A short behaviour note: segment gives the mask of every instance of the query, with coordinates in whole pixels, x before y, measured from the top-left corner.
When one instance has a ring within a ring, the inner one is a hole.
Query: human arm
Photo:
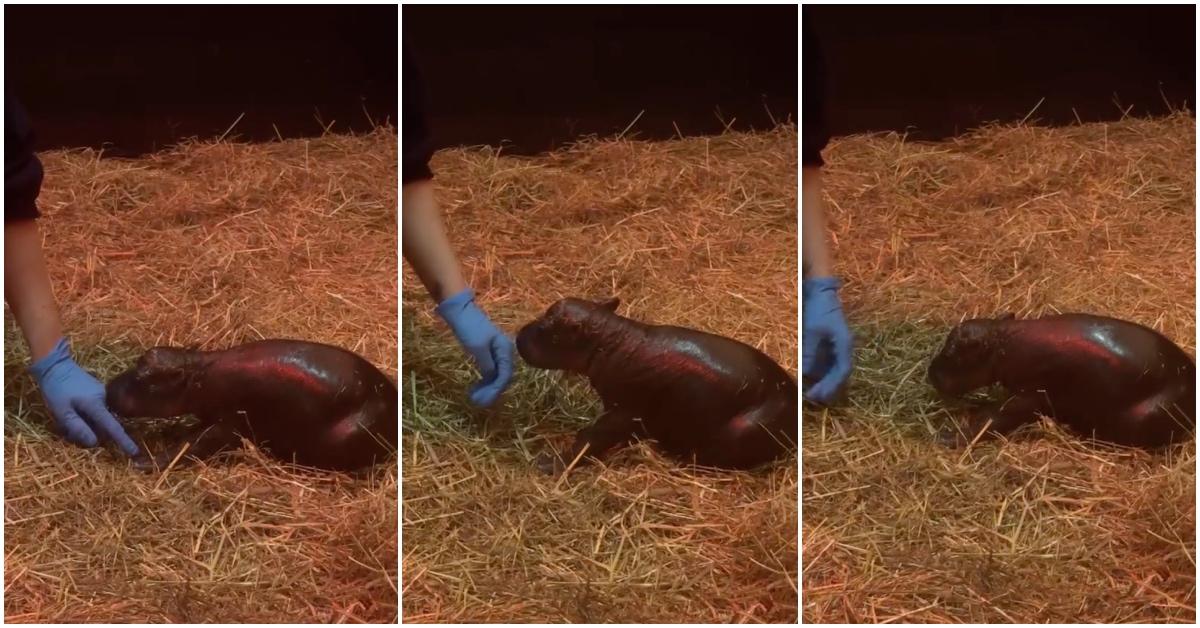
[[[5,298],[29,348],[32,361],[36,362],[47,356],[63,334],[57,305],[54,298],[44,260],[39,229],[35,220],[21,220],[5,223],[5,252],[4,256]]]
[[[805,398],[818,403],[829,403],[849,377],[852,364],[852,337],[843,314],[838,292],[841,283],[833,274],[832,258],[828,245],[822,194],[822,174],[818,167],[804,167],[802,174],[802,228],[806,274],[802,284],[803,304],[802,372],[806,379],[817,380],[804,392]]]
[[[403,203],[402,217],[403,225],[402,249],[404,257],[411,265],[434,302],[439,303],[468,287],[462,275],[459,262],[451,246],[435,199],[433,182],[429,180],[421,180],[404,185],[402,193]]]
[[[450,243],[435,196],[430,161],[435,151],[426,114],[426,100],[422,76],[411,52],[405,44],[402,51],[403,63],[404,99],[402,117],[402,252],[436,305],[436,312],[446,322],[465,351],[474,358],[482,378],[470,387],[468,396],[472,403],[481,406],[493,405],[512,381],[514,344],[490,320],[474,301],[474,293],[462,276],[461,267]]]
[[[462,276],[459,263],[450,244],[434,195],[432,182],[426,179],[404,185],[402,195],[402,248],[404,257],[411,265],[437,306],[435,310],[451,329],[464,350],[474,358],[482,378],[469,389],[469,398],[474,404],[485,407],[494,404],[512,381],[514,344],[486,315],[474,302],[474,293]]]
[[[100,436],[112,441],[128,456],[138,455],[139,449],[106,407],[104,385],[74,362],[65,338],[44,259],[40,234],[35,219],[9,221],[5,222],[5,251],[4,258],[5,298],[26,340],[32,359],[30,371],[38,385],[51,415],[68,441],[84,447],[96,447]]]

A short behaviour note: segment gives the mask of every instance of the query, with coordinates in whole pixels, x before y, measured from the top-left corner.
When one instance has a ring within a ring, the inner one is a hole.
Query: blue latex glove
[[[843,315],[837,292],[841,284],[835,277],[821,277],[803,280],[803,294],[802,373],[806,377],[818,380],[804,393],[806,399],[822,404],[829,403],[849,377],[852,361],[852,337]]]
[[[50,353],[30,366],[30,371],[41,391],[47,407],[68,442],[88,448],[97,446],[99,436],[113,442],[131,458],[139,453],[137,445],[129,438],[121,425],[107,409],[105,387],[95,378],[86,372],[72,359],[66,339],[61,337]]]
[[[436,307],[436,311],[451,329],[464,350],[474,358],[481,375],[481,380],[472,385],[469,391],[469,399],[474,405],[486,407],[492,405],[508,387],[512,379],[514,346],[511,340],[501,332],[479,308],[475,303],[473,291],[468,288],[448,298]]]

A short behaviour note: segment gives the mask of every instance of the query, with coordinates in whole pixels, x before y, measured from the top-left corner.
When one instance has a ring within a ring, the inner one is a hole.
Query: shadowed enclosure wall
[[[1110,121],[1119,119],[1124,108],[1132,106],[1132,116],[1167,114],[1169,106],[1195,108],[1195,6],[1087,6],[804,6],[803,15],[821,43],[829,74],[828,106],[831,129],[834,136],[873,131],[910,129],[916,139],[945,139],[991,120],[1020,121],[1044,97],[1034,116],[1058,125],[1081,121]]]
[[[403,42],[421,66],[429,93],[431,122],[439,147],[510,142],[505,153],[526,154],[548,150],[586,134],[613,135],[638,120],[631,130],[650,140],[721,132],[727,123],[739,130],[774,128],[773,120],[795,120],[797,100],[797,6],[587,6],[555,7],[403,6]]]
[[[373,122],[398,119],[397,6],[314,5],[281,7],[251,6],[138,6],[5,6],[6,81],[30,111],[41,150],[64,147],[108,145],[106,154],[132,156],[158,149],[191,136],[218,137],[243,115],[233,132],[248,141],[317,136],[326,125],[334,132],[369,131]]]

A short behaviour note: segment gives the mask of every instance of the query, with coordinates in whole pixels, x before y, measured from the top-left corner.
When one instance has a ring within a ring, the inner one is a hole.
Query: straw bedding
[[[992,126],[940,144],[917,144],[895,134],[839,138],[829,149],[826,179],[836,262],[846,282],[842,297],[858,343],[850,403],[838,409],[803,411],[803,617],[810,622],[1195,622],[1195,449],[1191,442],[1159,456],[1086,445],[1050,425],[1027,431],[1008,442],[977,445],[968,451],[950,451],[932,443],[932,435],[952,418],[936,404],[923,376],[948,329],[963,317],[1083,311],[1122,317],[1154,327],[1195,355],[1195,121],[1180,111],[1168,117],[1050,128],[1027,125]]]
[[[365,136],[335,136],[254,145],[223,141],[189,143],[139,160],[104,159],[93,150],[46,153],[41,222],[52,279],[78,362],[103,380],[113,377],[154,344],[195,344],[214,349],[264,337],[288,337],[330,343],[359,352],[393,378],[397,375],[396,130],[381,128]],[[5,615],[8,622],[277,622],[394,621],[397,617],[397,463],[385,464],[360,477],[305,471],[281,465],[252,450],[198,468],[176,469],[164,476],[141,476],[110,451],[77,449],[50,435],[42,401],[25,370],[29,357],[10,313],[5,314]],[[161,443],[159,426],[130,425],[135,437]]]

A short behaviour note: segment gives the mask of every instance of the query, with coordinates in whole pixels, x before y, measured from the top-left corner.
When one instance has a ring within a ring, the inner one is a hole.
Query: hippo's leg
[[[165,470],[186,447],[186,451],[176,466],[184,465],[191,460],[203,460],[237,445],[240,441],[236,432],[224,422],[202,423],[191,430],[181,443],[152,458],[148,457],[140,457],[133,462],[134,468],[143,471]]]
[[[757,404],[739,413],[730,419],[716,439],[709,443],[703,456],[698,455],[696,463],[722,468],[751,469],[778,458],[797,444],[798,420],[794,398],[780,395]]]
[[[1106,433],[1098,434],[1103,439],[1123,445],[1153,449],[1185,441],[1194,434],[1194,400],[1190,394],[1186,396],[1176,391],[1165,391],[1151,396],[1122,413],[1110,424],[1106,426]]]
[[[998,406],[989,407],[973,415],[964,426],[959,426],[942,436],[942,443],[953,446],[965,446],[975,439],[986,427],[986,431],[981,438],[990,438],[1008,434],[1025,424],[1035,422],[1039,413],[1049,413],[1043,394],[1036,392],[1028,392],[1014,395]]]
[[[638,432],[638,423],[629,415],[622,412],[606,411],[591,425],[579,431],[570,449],[561,456],[551,451],[544,452],[537,458],[536,463],[539,469],[546,474],[556,475],[562,472],[586,447],[586,454],[575,464],[582,465],[598,459],[615,448],[628,444]]]

